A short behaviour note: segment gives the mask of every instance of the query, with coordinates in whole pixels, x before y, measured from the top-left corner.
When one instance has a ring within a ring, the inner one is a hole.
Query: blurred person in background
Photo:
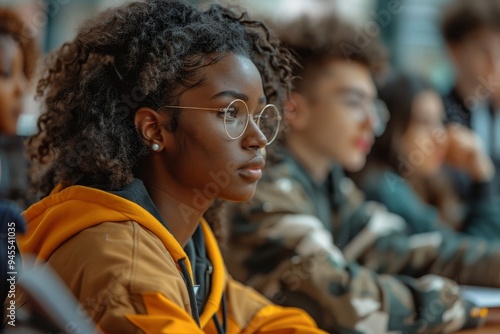
[[[373,200],[384,204],[390,211],[404,217],[410,234],[437,231],[443,231],[450,245],[455,235],[452,230],[460,231],[463,235],[475,236],[495,242],[500,246],[500,203],[497,197],[493,196],[490,181],[494,172],[493,164],[477,138],[471,130],[459,124],[444,125],[445,113],[441,97],[431,85],[414,75],[394,73],[379,87],[379,96],[386,105],[390,114],[390,119],[383,135],[377,139],[368,158],[367,165],[359,177],[359,184],[369,200]],[[462,203],[446,173],[442,169],[444,163],[466,172],[468,177],[472,180],[471,196],[467,202]],[[457,238],[457,251],[461,242]]]
[[[500,195],[500,176],[498,170],[500,166],[500,116],[498,110],[492,102],[492,93],[497,96],[500,89],[500,82],[498,78],[500,70],[500,0],[452,0],[445,9],[442,16],[441,29],[443,37],[446,43],[449,55],[455,70],[455,82],[451,90],[444,98],[446,117],[446,122],[455,122],[471,129],[480,137],[487,153],[493,160],[496,172],[492,177],[495,195]],[[452,169],[454,181],[462,198],[467,199],[473,195],[474,180],[466,173]]]
[[[18,249],[14,238],[25,230],[24,219],[20,216],[21,208],[25,208],[30,204],[28,166],[23,143],[23,139],[17,135],[16,130],[19,117],[23,109],[23,99],[28,88],[28,80],[32,77],[38,54],[35,45],[34,39],[26,33],[25,25],[17,13],[8,8],[0,7],[0,249],[0,301],[2,306],[10,288],[10,284],[8,272],[12,272],[12,263],[16,263],[21,269],[22,263],[18,256]],[[1,314],[3,319],[5,308],[2,308]]]
[[[24,152],[23,139],[16,134],[18,120],[23,108],[23,99],[28,88],[28,81],[33,75],[38,55],[34,39],[27,33],[28,31],[19,16],[12,10],[0,7],[0,169],[2,170],[0,180],[0,198],[16,201],[24,209],[31,201],[28,192],[29,186],[28,165]]]
[[[383,70],[387,56],[377,40],[362,36],[364,45],[357,43],[358,30],[332,14],[324,17],[303,18],[274,27],[282,41],[296,53],[300,62],[294,68],[294,87],[284,113],[287,126],[277,150],[267,149],[273,163],[269,163],[252,201],[231,206],[231,234],[224,254],[230,273],[237,279],[254,287],[279,304],[300,307],[308,311],[322,328],[332,333],[386,333],[392,331],[411,333],[433,333],[448,332],[477,323],[469,311],[471,304],[461,298],[457,285],[449,279],[427,274],[431,271],[437,273],[439,268],[448,261],[456,269],[448,275],[486,284],[500,284],[497,278],[500,274],[500,250],[495,256],[484,254],[489,260],[467,267],[468,255],[441,256],[439,245],[421,243],[406,234],[404,221],[375,203],[365,201],[363,195],[343,173],[343,168],[354,172],[362,168],[376,135],[383,132],[388,115],[383,103],[377,99],[373,76]],[[463,275],[462,270],[469,268],[473,272],[488,262],[497,269],[496,276],[485,278],[483,273]],[[376,273],[415,274],[420,279]],[[431,306],[439,302],[439,311]]]

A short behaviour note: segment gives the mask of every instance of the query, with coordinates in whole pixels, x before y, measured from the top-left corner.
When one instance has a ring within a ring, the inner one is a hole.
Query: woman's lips
[[[265,165],[265,161],[263,157],[261,156],[256,156],[249,161],[245,164],[242,167],[238,168],[238,173],[244,178],[252,182],[258,181],[262,176],[262,169]]]
[[[434,159],[437,164],[443,164],[445,162],[446,156],[444,152],[436,152],[434,155]]]
[[[12,107],[11,113],[13,117],[17,118],[21,115],[22,109],[21,107],[14,107],[13,109]]]
[[[262,170],[260,169],[254,169],[246,168],[242,169],[238,169],[238,174],[249,181],[254,182],[259,180],[262,176]]]
[[[355,142],[355,146],[361,150],[365,153],[367,153],[370,151],[373,144],[373,142],[372,140],[362,139],[357,139]]]

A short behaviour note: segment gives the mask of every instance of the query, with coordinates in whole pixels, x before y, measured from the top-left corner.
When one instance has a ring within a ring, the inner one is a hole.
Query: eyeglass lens
[[[249,121],[249,113],[247,105],[241,100],[234,100],[227,108],[225,113],[224,122],[227,133],[231,138],[235,139],[240,137],[246,129]],[[278,109],[273,105],[267,105],[261,112],[254,117],[254,119],[257,125],[266,138],[269,145],[276,137],[279,129],[280,118]]]
[[[376,117],[374,128],[375,135],[378,136],[382,135],[385,130],[389,118],[389,114],[385,105],[385,103],[379,100],[375,100],[374,103],[374,110]]]

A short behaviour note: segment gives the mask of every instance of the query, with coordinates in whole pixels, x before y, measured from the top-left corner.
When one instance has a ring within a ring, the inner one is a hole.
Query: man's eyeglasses
[[[240,138],[245,132],[249,122],[250,118],[252,118],[260,130],[265,136],[267,141],[267,145],[271,144],[275,139],[279,131],[280,123],[282,118],[276,106],[272,104],[268,104],[255,116],[251,117],[247,104],[242,99],[235,99],[225,108],[206,108],[198,107],[176,106],[163,106],[159,109],[166,108],[191,109],[198,110],[219,111],[218,115],[223,118],[225,130],[229,137],[234,140]]]
[[[386,125],[390,118],[390,114],[385,103],[381,100],[377,98],[369,98],[355,92],[338,92],[338,94],[333,95],[333,98],[339,101],[350,110],[349,112],[358,122],[364,121],[367,117],[371,117],[374,123],[373,128],[375,136],[381,136],[385,130]]]

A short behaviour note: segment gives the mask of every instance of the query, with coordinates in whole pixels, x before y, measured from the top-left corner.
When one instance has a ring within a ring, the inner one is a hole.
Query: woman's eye
[[[354,93],[344,92],[339,92],[335,93],[331,97],[338,102],[334,102],[345,107],[354,109],[363,108],[365,102],[365,98],[362,95]]]
[[[356,108],[361,106],[362,105],[362,101],[361,99],[357,97],[350,96],[345,99],[345,101],[346,105],[350,107]]]
[[[238,111],[238,109],[233,107],[233,108],[226,109],[225,114],[225,116],[226,120],[233,120],[237,119]]]
[[[0,69],[0,76],[4,78],[10,78],[12,75],[12,71],[10,70],[6,70]]]

